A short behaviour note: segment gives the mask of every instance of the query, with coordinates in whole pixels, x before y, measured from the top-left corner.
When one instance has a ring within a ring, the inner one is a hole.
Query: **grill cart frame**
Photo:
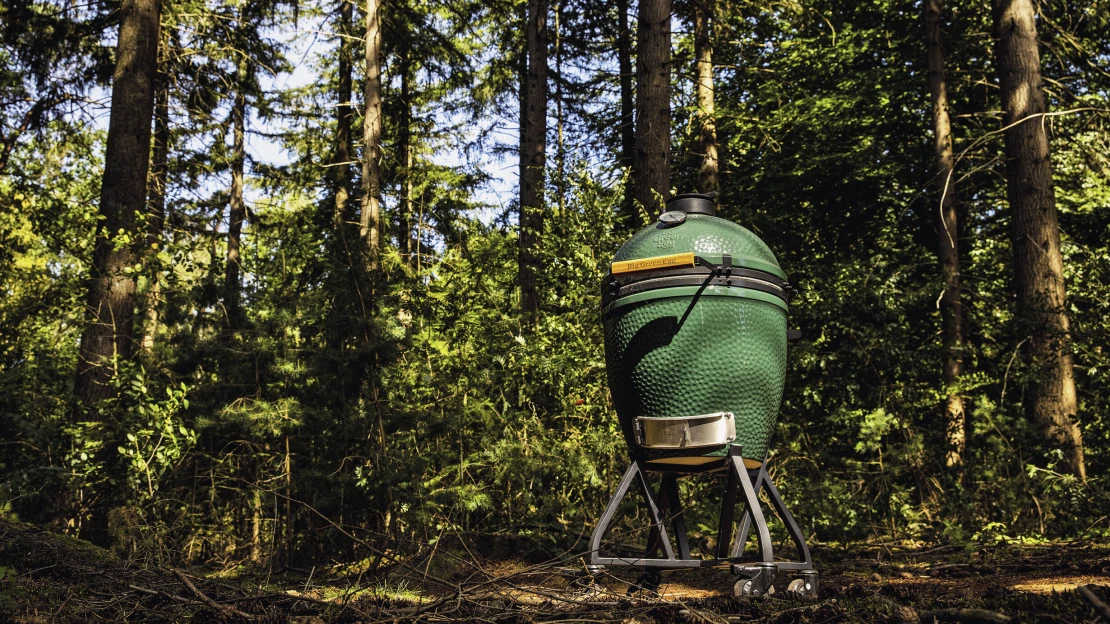
[[[644,569],[640,581],[630,590],[642,589],[653,592],[661,585],[661,571],[698,568],[727,567],[740,579],[733,586],[736,597],[760,597],[773,593],[773,584],[780,572],[788,572],[797,577],[788,585],[788,591],[803,596],[817,596],[819,573],[814,569],[812,557],[804,536],[767,472],[765,460],[750,468],[739,446],[729,445],[725,457],[696,466],[664,464],[651,461],[643,450],[636,453],[592,534],[590,542],[590,565],[595,573],[606,567],[638,567]],[[726,487],[721,507],[716,556],[707,560],[691,556],[686,528],[678,492],[678,479],[705,473],[725,473]],[[600,551],[602,539],[616,516],[618,508],[635,484],[639,488],[651,521],[648,543],[643,556],[634,558],[603,556]],[[765,492],[774,512],[784,523],[796,550],[797,561],[776,561],[771,537],[759,498],[760,492]],[[743,551],[753,527],[757,538],[757,552],[746,557]],[[653,491],[648,478],[649,473],[661,473],[662,479],[658,492]],[[738,496],[742,507],[740,525],[734,536],[733,530]],[[676,543],[672,545],[667,526],[669,519]]]

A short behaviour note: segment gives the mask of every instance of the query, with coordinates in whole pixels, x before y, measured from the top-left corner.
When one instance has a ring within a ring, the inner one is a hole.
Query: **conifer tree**
[[[338,75],[336,96],[337,102],[337,111],[333,168],[335,206],[334,221],[336,227],[341,228],[345,222],[349,220],[348,207],[350,190],[352,121],[353,114],[352,99],[353,46],[351,40],[352,36],[353,0],[339,0],[339,10],[336,28],[338,39]]]
[[[381,250],[380,231],[381,207],[382,108],[382,49],[381,0],[367,0],[365,5],[366,15],[365,42],[365,73],[363,129],[362,188],[363,192],[360,219],[360,232],[367,257],[367,265],[370,270],[378,270]]]
[[[416,249],[413,232],[414,198],[414,167],[415,161],[412,128],[413,109],[415,104],[413,91],[414,71],[413,54],[411,50],[406,48],[401,54],[400,65],[400,113],[398,119],[398,153],[400,174],[401,200],[402,209],[396,224],[396,234],[399,248],[409,266],[414,266]]]
[[[154,126],[153,144],[148,186],[146,245],[145,253],[149,264],[155,264],[147,269],[149,282],[142,304],[143,310],[142,333],[140,344],[142,351],[149,354],[153,351],[159,320],[159,310],[162,286],[160,272],[156,266],[158,251],[165,246],[164,226],[166,215],[166,189],[168,178],[169,145],[171,136],[169,114],[169,84],[168,51],[169,39],[164,32],[159,47],[158,70],[155,87]]]
[[[948,446],[946,457],[947,466],[958,470],[962,466],[964,449],[966,444],[966,420],[963,399],[955,388],[963,369],[963,340],[959,264],[959,234],[956,205],[957,191],[954,170],[953,144],[941,32],[941,8],[939,0],[925,0],[925,14],[927,54],[930,87],[932,98],[932,115],[936,164],[935,184],[940,194],[940,205],[937,223],[938,236],[937,249],[944,289],[938,303],[942,313],[943,379],[945,386],[944,424]]]
[[[1086,477],[1082,435],[1077,418],[1077,400],[1070,344],[1070,331],[1066,305],[1063,261],[1060,249],[1060,236],[1045,114],[1047,110],[1042,84],[1034,6],[1030,0],[992,0],[998,74],[1004,115],[1007,192],[1010,208],[1015,284],[1019,314],[1028,334],[1027,351],[1034,369],[1035,378],[1026,397],[1026,410],[1029,417],[1041,427],[1048,444],[1063,451],[1066,471],[1082,479]]]
[[[695,83],[697,110],[698,151],[701,156],[698,191],[705,193],[719,191],[718,175],[719,171],[717,137],[715,113],[712,38],[713,0],[693,0],[694,8],[694,41],[696,62]]]
[[[112,371],[109,367],[113,358],[129,359],[134,351],[133,339],[135,281],[132,272],[135,261],[135,241],[142,236],[136,227],[138,214],[145,209],[159,37],[160,6],[158,0],[127,0],[122,4],[116,68],[113,76],[111,109],[100,200],[100,211],[87,302],[89,323],[82,334],[74,394],[86,405],[95,403],[111,394],[107,383]]]
[[[635,97],[633,89],[635,75],[632,64],[632,37],[628,19],[630,9],[629,0],[616,0],[617,19],[617,50],[619,81],[620,115],[619,119],[620,133],[620,162],[622,167],[631,172],[634,168],[636,142],[635,121]],[[626,190],[622,203],[622,210],[629,224],[634,227],[638,224],[638,212],[635,208],[635,187]]]
[[[233,329],[241,324],[241,309],[240,304],[242,283],[240,251],[242,228],[247,216],[244,195],[244,183],[246,160],[246,145],[245,140],[247,115],[247,92],[251,87],[251,65],[246,53],[241,53],[237,61],[233,88],[234,92],[230,121],[232,135],[231,170],[231,183],[229,193],[229,218],[225,265],[224,300],[228,328]],[[240,12],[240,30],[245,29],[245,15]]]
[[[670,141],[671,55],[671,0],[640,0],[638,12],[638,46],[636,60],[637,69],[635,134],[636,146],[633,174],[636,199],[649,216],[658,213],[670,193],[670,170],[671,164]]]
[[[547,0],[528,0],[525,27],[526,72],[522,78],[519,161],[520,183],[520,222],[519,281],[521,310],[531,325],[537,324],[540,302],[537,281],[539,269],[536,248],[544,227],[544,189],[546,158],[548,75],[547,60]]]

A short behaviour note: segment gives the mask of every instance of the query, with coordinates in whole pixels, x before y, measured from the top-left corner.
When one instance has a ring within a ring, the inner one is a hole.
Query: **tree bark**
[[[1059,229],[1045,120],[1046,105],[1041,83],[1040,64],[1032,0],[992,0],[997,62],[1004,115],[1008,198],[1011,209],[1012,238],[1018,314],[1028,333],[1027,350],[1037,377],[1025,396],[1026,414],[1042,427],[1047,443],[1063,452],[1067,472],[1085,480],[1085,464],[1081,433],[1076,416],[1077,402],[1071,354]]]
[[[621,146],[620,161],[622,167],[632,172],[636,144],[634,118],[634,102],[632,56],[632,41],[628,18],[630,8],[628,0],[617,0],[618,22],[618,31],[617,46],[620,92],[621,115],[620,120],[620,142]],[[635,196],[634,187],[630,187],[625,193],[622,203],[622,212],[626,217],[630,226],[636,230],[640,226],[638,214],[634,202]]]
[[[402,203],[402,214],[398,220],[397,227],[398,245],[409,265],[414,266],[413,256],[415,249],[412,226],[413,212],[413,175],[414,155],[411,130],[412,118],[412,91],[411,87],[413,67],[410,50],[404,49],[400,65],[401,93],[401,107],[399,123],[399,153],[403,161],[401,169]]]
[[[530,324],[534,326],[539,320],[540,300],[537,283],[538,267],[537,247],[544,225],[544,183],[547,122],[546,115],[548,88],[546,25],[548,6],[547,0],[528,0],[525,30],[527,58],[527,69],[522,86],[523,103],[520,130],[520,218],[519,283],[521,292],[520,305]]]
[[[562,2],[556,2],[553,13],[554,23],[555,80],[556,122],[556,167],[557,223],[564,224],[564,216],[566,188],[566,152],[564,138],[564,108],[562,84],[563,79],[561,26],[560,22],[562,9]]]
[[[259,484],[255,483],[250,485],[251,491],[250,505],[251,519],[250,560],[255,563],[261,562],[262,558],[262,509],[261,492]]]
[[[964,401],[955,388],[963,369],[963,343],[960,275],[959,271],[958,224],[956,205],[956,182],[952,174],[954,166],[953,144],[941,34],[941,9],[939,0],[925,0],[925,11],[927,56],[932,104],[936,166],[935,180],[941,198],[938,216],[938,242],[937,253],[943,281],[943,293],[938,302],[942,318],[943,367],[942,376],[946,394],[944,406],[945,437],[947,442],[946,465],[956,470],[962,467],[964,450],[966,443],[966,421]]]
[[[246,210],[244,197],[245,153],[245,128],[247,111],[246,94],[249,67],[246,57],[239,59],[236,75],[236,92],[231,114],[231,121],[233,137],[231,168],[231,182],[229,202],[229,224],[225,268],[224,303],[228,329],[234,329],[240,325],[241,309],[241,275],[240,254],[242,225],[246,218]]]
[[[134,243],[115,239],[121,232],[127,237],[142,238],[136,228],[136,214],[145,208],[150,154],[151,128],[160,26],[158,0],[124,0],[121,9],[121,21],[101,191],[99,215],[87,302],[88,324],[82,334],[74,389],[75,395],[84,405],[92,405],[111,394],[107,382],[113,373],[112,358],[129,359],[133,352],[133,338],[135,281],[130,271],[135,263]]]
[[[635,162],[633,169],[636,199],[651,217],[658,213],[670,192],[670,104],[671,0],[643,0],[639,3],[638,18],[637,90]]]
[[[703,193],[719,192],[719,170],[715,111],[711,27],[713,16],[712,0],[694,0],[694,36],[696,63],[696,96],[698,108],[698,150],[702,157],[699,173],[699,191]]]
[[[381,161],[382,112],[381,53],[382,42],[380,17],[381,0],[366,0],[365,78],[363,136],[364,149],[363,162],[363,193],[360,218],[360,234],[364,242],[367,258],[367,265],[370,270],[378,270],[380,254]]]
[[[140,346],[143,352],[149,354],[153,351],[159,320],[159,310],[161,291],[160,273],[156,258],[159,248],[164,244],[164,229],[170,133],[169,120],[169,79],[166,69],[167,55],[166,46],[167,42],[163,41],[160,47],[159,69],[156,76],[152,159],[148,185],[146,248],[145,253],[152,266],[148,267],[149,284],[143,303],[143,329]]]
[[[352,28],[353,4],[350,0],[340,0],[340,7],[337,29],[339,40],[338,52],[337,121],[335,140],[335,150],[333,162],[335,206],[334,223],[336,228],[341,228],[350,218],[348,212],[351,172],[351,142],[353,109],[352,104],[352,45],[350,39]]]

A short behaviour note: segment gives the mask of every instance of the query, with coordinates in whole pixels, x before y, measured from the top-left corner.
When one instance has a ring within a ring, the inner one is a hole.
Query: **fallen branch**
[[[172,572],[196,597],[209,606],[227,615],[233,615],[251,621],[257,619],[254,615],[243,612],[229,605],[225,605],[218,602],[209,597],[200,590],[190,581],[186,575],[178,570],[173,569]]]
[[[723,617],[714,613],[693,608],[679,600],[679,604],[683,607],[678,613],[683,620],[692,624],[727,624],[727,620]]]
[[[1110,623],[1110,607],[1096,596],[1088,585],[1081,585],[1076,588],[1077,593],[1087,601],[1094,609],[1099,616],[1105,621]]]
[[[127,586],[132,590],[149,595],[156,596],[162,596],[177,602],[188,605],[199,604],[193,601],[162,591],[158,591],[131,584]]]

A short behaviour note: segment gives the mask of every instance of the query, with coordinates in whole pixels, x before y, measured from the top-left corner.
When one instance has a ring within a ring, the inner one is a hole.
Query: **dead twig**
[[[327,516],[304,501],[289,497],[277,492],[272,492],[277,496],[293,503],[301,505],[349,539],[365,548],[372,553],[405,569],[420,575],[420,570],[392,555],[381,550],[352,534],[337,524]],[[435,584],[448,589],[456,589],[456,585],[431,575],[424,575],[425,580],[430,580]]]
[[[249,621],[254,621],[256,616],[241,611],[229,605],[225,605],[218,602],[209,597],[196,587],[188,578],[185,574],[173,568],[172,572],[196,597],[209,606],[227,615],[233,615]]]
[[[135,591],[149,595],[156,596],[161,596],[182,604],[189,605],[195,605],[200,603],[162,591],[158,591],[151,589],[135,585],[128,585],[129,588]]]
[[[954,549],[958,546],[950,545],[941,545],[939,546],[933,547],[921,550],[911,550],[900,554],[912,556],[920,556]]]

